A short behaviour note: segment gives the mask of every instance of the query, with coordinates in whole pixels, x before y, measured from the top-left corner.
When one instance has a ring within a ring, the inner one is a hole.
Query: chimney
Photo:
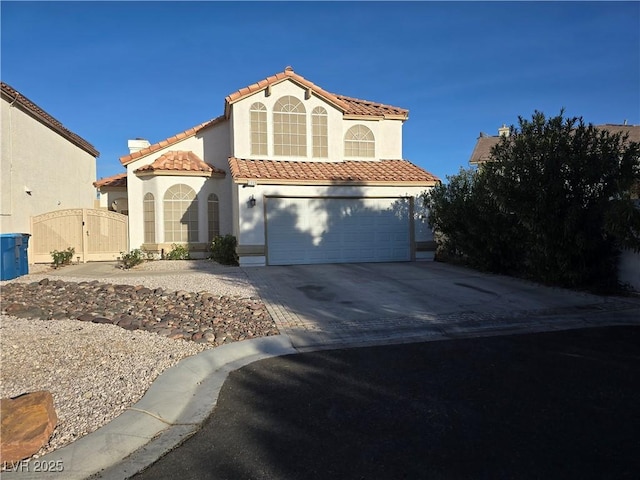
[[[498,130],[499,137],[500,136],[508,137],[510,133],[510,129],[504,124]]]
[[[150,144],[148,140],[140,138],[135,138],[137,139],[128,140],[128,146],[130,154],[141,150],[145,148],[150,146]]]

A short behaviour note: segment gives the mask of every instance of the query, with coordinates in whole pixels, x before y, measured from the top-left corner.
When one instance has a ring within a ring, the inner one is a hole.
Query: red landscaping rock
[[[0,463],[13,463],[29,457],[40,450],[48,441],[57,423],[57,415],[54,408],[52,394],[46,390],[29,393],[11,399],[7,398],[0,400]]]

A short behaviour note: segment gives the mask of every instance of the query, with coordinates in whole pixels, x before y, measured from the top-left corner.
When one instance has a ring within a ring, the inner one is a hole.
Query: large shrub
[[[215,236],[211,245],[211,258],[218,263],[225,265],[238,265],[238,256],[236,252],[237,241],[234,235],[228,234],[224,236]]]
[[[548,119],[537,110],[530,121],[519,117],[519,124],[491,150],[491,160],[476,170],[464,170],[449,179],[449,184],[436,187],[427,197],[431,209],[430,224],[440,232],[441,250],[463,259],[473,266],[503,273],[514,273],[547,283],[573,287],[610,288],[617,283],[617,253],[622,245],[640,251],[640,211],[634,208],[629,194],[640,179],[640,144],[628,141],[626,136],[610,133],[585,124],[581,118],[563,118],[562,114]]]

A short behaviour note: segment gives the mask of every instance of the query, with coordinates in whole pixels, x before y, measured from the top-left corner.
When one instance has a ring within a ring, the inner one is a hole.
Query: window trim
[[[376,148],[375,143],[375,136],[370,128],[361,124],[352,125],[345,133],[344,138],[344,153],[345,157],[354,158],[375,158],[375,152]]]
[[[254,102],[250,108],[250,133],[251,155],[263,155],[268,156],[268,133],[267,110],[266,106],[260,102]],[[255,127],[258,127],[256,132]]]
[[[311,126],[312,148],[312,158],[328,158],[328,112],[324,107],[318,106],[311,111]],[[319,130],[317,133],[315,129]]]
[[[273,122],[273,152],[274,156],[290,157],[307,157],[307,113],[302,101],[291,95],[285,95],[276,101],[274,105],[272,114]],[[293,139],[297,140],[294,145]]]
[[[163,197],[164,225],[164,231],[163,231],[165,243],[194,243],[198,242],[199,233],[198,204],[198,196],[194,189],[188,185],[184,184],[175,184],[167,188]],[[188,214],[187,224],[180,221]],[[177,203],[182,207],[186,202],[186,208],[175,208]],[[177,212],[180,218],[176,221],[173,218]],[[186,227],[178,228],[174,227],[183,225]],[[170,194],[174,196],[173,198],[167,198]],[[168,207],[174,207],[171,212]],[[181,194],[182,198],[175,198]],[[179,192],[174,191],[179,188]]]

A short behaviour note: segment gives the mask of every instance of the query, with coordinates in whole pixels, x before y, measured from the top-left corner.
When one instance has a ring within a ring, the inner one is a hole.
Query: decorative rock
[[[12,399],[0,399],[1,430],[0,437],[0,462],[13,463],[29,457],[38,451],[41,447],[47,443],[57,423],[57,416],[53,404],[53,397],[49,391],[39,391],[38,392],[28,393]]]
[[[11,315],[21,318],[46,318],[48,317],[47,313],[43,310],[37,307],[27,307],[11,313]]]
[[[17,312],[19,312],[26,309],[26,305],[25,305],[18,303],[12,303],[8,305],[3,309],[5,313],[9,315],[13,315]]]
[[[77,319],[88,322],[112,324],[128,330],[145,330],[165,336],[200,342],[206,341],[216,345],[253,337],[278,334],[277,328],[262,302],[256,296],[252,299],[220,295],[202,290],[196,293],[183,290],[168,292],[160,288],[83,281],[79,283],[52,280],[47,282],[40,281],[28,284],[16,282],[3,285],[2,294],[3,301],[2,308],[4,313],[25,318],[56,319]],[[208,330],[216,335],[204,335]],[[194,335],[201,332],[202,336]]]
[[[113,322],[107,318],[103,317],[96,317],[91,320],[93,323],[106,324],[110,324]]]

